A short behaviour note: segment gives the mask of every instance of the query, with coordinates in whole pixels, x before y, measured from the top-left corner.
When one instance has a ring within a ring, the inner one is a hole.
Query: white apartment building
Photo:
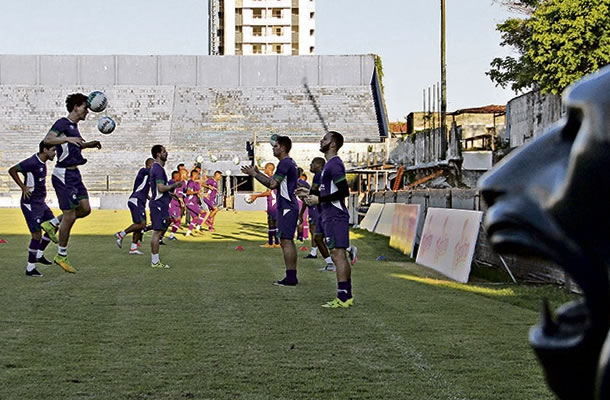
[[[314,54],[315,46],[315,0],[209,0],[209,51],[211,55],[307,55]]]

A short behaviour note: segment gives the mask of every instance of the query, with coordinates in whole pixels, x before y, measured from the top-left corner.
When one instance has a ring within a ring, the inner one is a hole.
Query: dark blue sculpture
[[[563,97],[567,115],[535,141],[512,153],[481,179],[479,186],[484,199],[490,207],[484,220],[492,246],[497,252],[540,256],[554,262],[566,271],[581,288],[584,295],[581,301],[565,304],[553,313],[545,303],[540,322],[530,330],[529,340],[543,367],[548,384],[560,399],[610,399],[610,287],[609,283],[610,253],[610,65],[597,73],[587,76],[567,90]]]

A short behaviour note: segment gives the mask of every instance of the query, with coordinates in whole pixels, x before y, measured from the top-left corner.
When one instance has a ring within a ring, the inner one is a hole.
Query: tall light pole
[[[446,158],[447,140],[446,110],[447,106],[446,79],[446,41],[445,37],[446,35],[445,28],[446,20],[445,16],[446,12],[445,4],[445,0],[441,0],[441,104],[440,108],[441,116],[441,150],[440,155],[442,160]]]

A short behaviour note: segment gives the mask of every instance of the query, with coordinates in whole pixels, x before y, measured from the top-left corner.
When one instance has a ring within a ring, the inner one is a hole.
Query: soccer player
[[[180,227],[181,223],[182,214],[182,210],[185,208],[184,203],[184,191],[182,187],[177,190],[175,189],[169,193],[171,198],[169,208],[169,213],[171,228],[171,232],[167,240],[177,241],[178,240],[175,236],[175,234]],[[181,172],[177,170],[172,172],[172,178],[169,182],[170,185],[181,181]]]
[[[218,211],[217,203],[218,183],[222,178],[222,172],[216,170],[212,178],[209,178],[203,186],[208,189],[209,189],[208,196],[203,199],[209,210],[210,214],[205,222],[208,226],[209,231],[213,231],[213,228],[215,217]]]
[[[266,197],[267,201],[267,207],[268,237],[268,242],[260,247],[269,248],[275,248],[280,247],[279,240],[277,233],[277,189],[270,190],[249,196],[249,202],[251,203],[261,197]],[[264,173],[269,177],[273,177],[275,166],[273,163],[266,163],[264,169]]]
[[[85,120],[88,113],[87,102],[87,96],[81,93],[75,93],[67,96],[65,103],[69,114],[55,122],[44,139],[45,144],[56,146],[57,156],[57,162],[52,175],[52,181],[63,217],[59,226],[58,245],[58,252],[53,261],[67,272],[72,273],[77,272],[67,257],[67,249],[71,230],[76,220],[88,216],[91,211],[87,189],[84,185],[78,167],[85,164],[87,160],[83,158],[81,153],[83,149],[93,148],[102,149],[101,143],[96,140],[87,142],[81,137],[78,127],[78,123]]]
[[[308,206],[303,203],[301,199],[297,197],[297,200],[299,208],[299,216],[297,226],[297,240],[302,243],[304,242],[304,238],[308,237],[309,230],[308,219]],[[298,166],[298,172],[299,178],[297,181],[297,187],[304,187],[310,190],[310,186],[307,182],[307,176],[302,168]]]
[[[132,233],[132,241],[129,253],[131,255],[144,255],[139,249],[142,233],[146,226],[146,205],[150,188],[149,173],[155,159],[149,158],[145,162],[145,167],[141,168],[138,172],[135,179],[132,193],[128,201],[128,205],[132,218],[132,224],[124,230],[115,233],[116,242],[119,248],[122,248],[122,242],[127,234]]]
[[[186,208],[191,217],[189,226],[185,236],[190,236],[194,230],[199,231],[201,225],[206,215],[206,211],[201,209],[199,202],[199,197],[201,190],[201,186],[199,181],[200,177],[200,173],[198,169],[193,169],[190,174],[190,179],[186,186],[186,198],[184,202]]]
[[[312,252],[304,258],[317,258],[317,252],[319,248],[320,253],[325,260],[326,265],[319,270],[324,271],[335,272],[335,266],[333,262],[328,249],[324,241],[324,231],[320,219],[320,205],[314,205],[309,207],[309,226],[312,239]],[[309,193],[314,194],[319,193],[319,189],[321,180],[321,174],[326,162],[324,158],[320,157],[316,157],[311,161],[310,170],[314,175],[311,188]]]
[[[349,196],[349,188],[347,182],[344,164],[337,154],[344,141],[343,137],[339,132],[329,131],[320,142],[320,150],[324,155],[327,161],[322,171],[319,194],[309,194],[304,198],[307,205],[315,205],[320,204],[321,214],[321,220],[325,234],[326,245],[330,249],[331,257],[336,267],[337,288],[337,297],[322,306],[328,308],[346,308],[354,305],[351,282],[351,267],[345,250],[351,253],[352,262],[355,262],[357,250],[355,246],[349,247],[349,214],[345,204],[344,199]],[[301,189],[299,195],[307,193]]]
[[[154,145],[151,149],[151,154],[155,161],[152,166],[150,172],[151,198],[149,205],[153,232],[151,242],[151,267],[156,268],[170,268],[169,265],[161,263],[159,252],[159,243],[162,236],[169,226],[169,209],[170,197],[169,192],[176,188],[180,188],[184,185],[182,181],[169,184],[164,167],[167,160],[168,154],[164,146],[160,145]]]
[[[38,277],[44,276],[36,268],[35,263],[47,265],[52,264],[44,256],[44,251],[51,240],[47,234],[41,232],[41,223],[54,219],[54,215],[46,204],[46,161],[53,161],[56,154],[55,146],[40,142],[38,153],[22,161],[8,170],[9,175],[22,190],[21,209],[32,236],[28,250],[28,259],[25,276]],[[24,174],[25,182],[24,183],[18,173]]]
[[[297,272],[297,254],[294,239],[299,210],[295,192],[298,176],[296,163],[289,155],[292,143],[288,136],[279,136],[273,145],[273,154],[280,161],[272,178],[262,173],[254,166],[242,166],[242,172],[252,176],[264,185],[271,189],[278,189],[277,216],[278,235],[283,253],[286,270],[285,278],[273,283],[279,286],[294,286],[298,285]]]

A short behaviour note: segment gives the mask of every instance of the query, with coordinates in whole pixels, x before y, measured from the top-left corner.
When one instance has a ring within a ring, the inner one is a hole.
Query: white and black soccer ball
[[[90,110],[94,112],[101,112],[105,110],[107,106],[108,102],[106,95],[100,91],[93,91],[88,95],[87,100],[87,105]]]
[[[217,161],[217,157],[214,155],[210,155],[210,158],[211,162],[215,162]]]
[[[196,162],[199,164],[200,164],[204,161],[204,157],[200,155],[201,156],[197,156],[196,158]]]
[[[232,160],[232,161],[235,165],[239,165],[240,161],[239,157],[235,156]]]
[[[279,135],[275,134],[273,134],[270,139],[270,143],[273,147],[276,144],[279,137]]]
[[[115,121],[111,118],[107,116],[106,116],[99,118],[98,124],[97,126],[99,131],[104,134],[109,134],[113,132],[116,127],[116,125]]]

